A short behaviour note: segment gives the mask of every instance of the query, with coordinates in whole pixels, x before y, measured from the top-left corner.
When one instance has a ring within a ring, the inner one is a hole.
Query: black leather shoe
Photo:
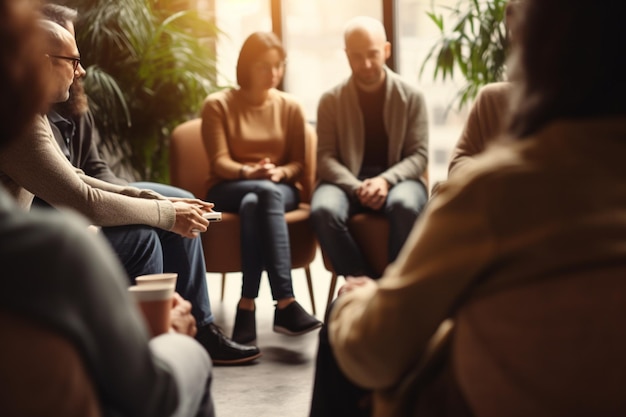
[[[206,349],[215,365],[239,365],[248,363],[260,357],[261,353],[258,347],[254,346],[248,346],[239,344],[231,340],[223,334],[220,328],[213,323],[211,323],[200,328],[197,332],[196,339]]]

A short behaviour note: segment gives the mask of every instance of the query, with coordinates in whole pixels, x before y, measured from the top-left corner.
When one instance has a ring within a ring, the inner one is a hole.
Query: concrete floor
[[[274,308],[267,279],[264,275],[256,305],[257,343],[264,355],[252,365],[233,367],[214,367],[214,379],[212,392],[218,417],[307,417],[309,411],[318,339],[318,330],[295,338],[272,332]],[[227,274],[224,302],[220,301],[221,276],[217,274],[207,274],[210,298],[215,318],[215,323],[221,326],[227,335],[231,336],[237,303],[239,299],[241,286],[241,274]],[[318,318],[322,321],[328,294],[331,275],[324,267],[318,250],[318,255],[311,267]],[[303,269],[292,271],[295,297],[307,311],[312,312],[305,274]]]

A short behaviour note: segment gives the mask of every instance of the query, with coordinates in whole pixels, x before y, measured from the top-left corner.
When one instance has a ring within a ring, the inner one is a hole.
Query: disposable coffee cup
[[[172,285],[176,286],[177,273],[159,273],[157,274],[152,274],[137,276],[135,280],[135,285],[139,286],[146,285],[159,284]]]
[[[129,287],[129,291],[137,303],[153,337],[170,331],[170,316],[173,303],[173,299],[175,286],[171,284],[146,284],[142,285],[137,285]]]

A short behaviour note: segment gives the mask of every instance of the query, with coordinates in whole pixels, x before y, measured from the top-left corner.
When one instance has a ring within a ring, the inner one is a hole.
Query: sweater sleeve
[[[229,149],[228,142],[228,134],[226,126],[228,125],[228,118],[233,116],[229,114],[225,100],[219,99],[223,96],[219,93],[208,97],[203,106],[202,115],[202,137],[209,160],[211,168],[216,176],[222,179],[232,180],[239,179],[242,164],[232,159]]]
[[[396,153],[390,155],[390,167],[380,175],[390,184],[394,185],[399,182],[409,179],[417,180],[423,178],[428,166],[429,139],[428,126],[428,114],[425,100],[421,92],[397,80],[394,80],[397,86],[389,98],[385,110],[385,118],[390,136],[390,150]]]
[[[141,196],[141,191],[132,190],[128,192],[138,194],[133,198],[120,191],[123,187],[105,183],[95,179],[87,179],[77,173],[75,169],[56,146],[46,118],[40,118],[32,132],[23,138],[15,141],[4,149],[0,156],[0,162],[3,172],[25,189],[56,207],[69,207],[81,213],[94,224],[101,226],[117,226],[131,224],[144,224],[169,230],[175,225],[175,208],[169,200],[155,199],[153,194],[149,198],[135,198]],[[105,189],[96,188],[101,184]]]
[[[423,352],[429,339],[440,325],[450,314],[455,302],[474,280],[481,275],[495,251],[494,239],[490,233],[482,203],[485,195],[477,190],[468,191],[447,182],[443,187],[440,194],[432,201],[417,223],[398,258],[386,271],[377,286],[368,286],[340,296],[334,306],[328,325],[330,341],[339,365],[346,375],[358,385],[372,389],[385,389],[394,386],[413,365]]]
[[[294,102],[287,101],[288,105],[288,110],[284,117],[287,117],[287,130],[285,139],[287,147],[286,160],[280,167],[285,172],[285,181],[291,183],[299,181],[303,171],[305,159],[305,119],[304,112],[300,105]]]
[[[320,180],[326,182],[337,185],[350,195],[354,193],[356,189],[360,187],[361,182],[340,159],[339,152],[339,128],[338,124],[340,95],[342,92],[335,89],[323,95],[318,106],[317,121],[318,148],[317,153],[317,174]]]
[[[471,109],[467,120],[460,137],[455,147],[449,166],[449,176],[460,170],[462,166],[466,166],[475,157],[486,149],[487,145],[496,139],[503,130],[508,116],[510,87],[508,82],[490,84],[482,88]]]

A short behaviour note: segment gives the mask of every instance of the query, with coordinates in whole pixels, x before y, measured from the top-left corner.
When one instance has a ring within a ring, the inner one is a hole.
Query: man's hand
[[[357,288],[368,286],[376,286],[378,285],[375,280],[366,276],[352,277],[354,276],[348,276],[344,285],[340,287],[338,291],[338,295],[341,296],[342,294],[350,292]]]
[[[201,209],[203,211],[211,211],[215,205],[213,203],[194,198],[188,198],[170,197],[166,198],[173,203],[178,202],[183,202],[194,205]]]
[[[171,329],[177,333],[188,335],[194,337],[197,331],[195,318],[191,314],[191,303],[188,301],[183,299],[178,293],[174,293],[174,300],[172,309],[170,315],[171,325]]]
[[[172,231],[182,236],[190,238],[194,238],[198,236],[200,232],[205,232],[210,222],[202,217],[203,207],[195,203],[191,204],[184,201],[174,201],[174,205],[176,212],[176,219]]]
[[[382,176],[365,179],[357,191],[356,195],[362,205],[370,208],[374,210],[380,210],[383,206],[387,197],[389,189],[389,184]]]

